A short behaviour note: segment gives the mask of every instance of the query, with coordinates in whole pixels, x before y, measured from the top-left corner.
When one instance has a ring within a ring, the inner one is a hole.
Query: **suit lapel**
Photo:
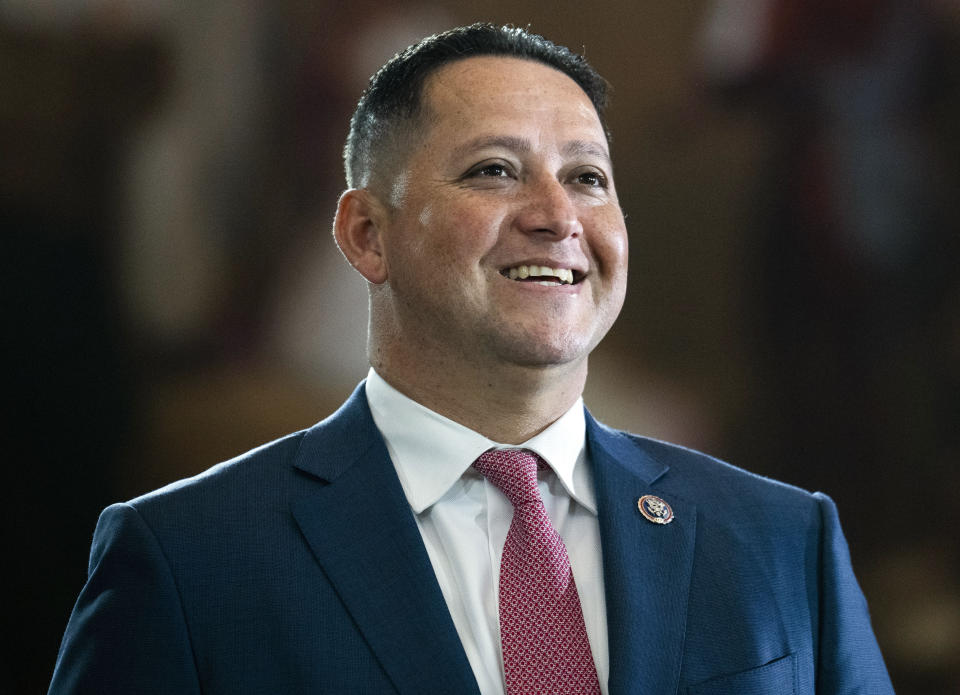
[[[668,467],[646,454],[637,440],[598,424],[587,414],[588,445],[595,479],[603,558],[610,654],[609,693],[632,692],[655,695],[676,693],[680,674],[687,609],[687,599],[693,561],[696,524],[696,508],[671,492],[662,483]],[[645,494],[657,495],[670,504],[674,513],[674,521],[663,525],[650,522],[638,511],[638,499]]]
[[[362,383],[338,412],[306,433],[295,466],[319,480],[310,494],[293,501],[293,513],[313,553],[399,693],[478,693],[478,688],[445,603],[415,521],[381,437],[372,420]]]

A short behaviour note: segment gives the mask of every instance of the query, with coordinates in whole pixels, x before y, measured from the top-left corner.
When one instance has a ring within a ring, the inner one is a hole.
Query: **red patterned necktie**
[[[474,467],[506,496],[515,508],[501,559],[499,591],[499,615],[507,695],[600,694],[600,687],[587,636],[580,603],[565,545],[550,521],[537,487],[537,471],[548,467],[535,453],[518,449],[488,450],[473,463]]]

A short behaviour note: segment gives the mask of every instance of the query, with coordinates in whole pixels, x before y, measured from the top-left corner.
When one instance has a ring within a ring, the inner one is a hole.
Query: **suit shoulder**
[[[352,451],[358,440],[369,439],[374,429],[366,404],[362,382],[350,398],[335,412],[311,427],[290,434],[260,446],[232,459],[218,464],[195,476],[177,481],[131,500],[127,503],[139,512],[150,525],[169,526],[178,521],[186,526],[208,523],[211,517],[252,520],[261,519],[286,509],[291,499],[302,493],[312,476],[321,478],[344,459],[344,450]]]
[[[127,502],[142,513],[161,507],[196,498],[198,502],[208,501],[214,495],[222,502],[234,495],[249,495],[251,490],[276,487],[280,477],[289,474],[290,464],[296,455],[307,430],[301,430],[259,446],[231,459],[217,464],[194,476],[176,481],[132,499]]]
[[[627,432],[613,431],[619,436],[624,437],[647,456],[655,460],[667,469],[662,484],[673,487],[680,486],[686,491],[694,491],[700,502],[714,503],[732,508],[737,505],[750,504],[802,506],[808,508],[816,503],[818,495],[796,486],[754,473],[703,452],[675,444]]]
[[[699,451],[649,438],[625,433],[626,437],[648,456],[656,460],[667,469],[655,486],[667,496],[674,496],[695,504],[701,517],[712,529],[737,528],[739,535],[752,528],[751,536],[783,539],[799,532],[814,532],[822,527],[825,509],[832,504],[824,495],[754,473]]]

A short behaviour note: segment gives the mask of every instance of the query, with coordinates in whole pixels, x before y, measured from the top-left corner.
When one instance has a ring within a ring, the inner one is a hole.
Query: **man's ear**
[[[342,194],[339,200],[334,225],[334,236],[341,251],[354,268],[368,281],[375,284],[382,284],[387,280],[388,274],[381,241],[383,226],[387,218],[386,211],[378,198],[367,189],[349,189]]]

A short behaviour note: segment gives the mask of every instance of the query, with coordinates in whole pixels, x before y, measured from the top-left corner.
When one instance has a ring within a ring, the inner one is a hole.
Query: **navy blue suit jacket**
[[[371,415],[362,384],[344,406],[327,420],[188,479],[103,512],[94,536],[87,580],[68,624],[57,662],[50,693],[284,693],[338,693],[467,694],[479,692],[430,564],[415,521]],[[892,693],[832,500],[744,472],[695,452],[606,428],[587,415],[587,434],[596,487],[608,615],[611,693],[675,694]],[[658,495],[672,506],[676,519],[668,525],[653,524],[638,512],[637,499],[644,494]]]

